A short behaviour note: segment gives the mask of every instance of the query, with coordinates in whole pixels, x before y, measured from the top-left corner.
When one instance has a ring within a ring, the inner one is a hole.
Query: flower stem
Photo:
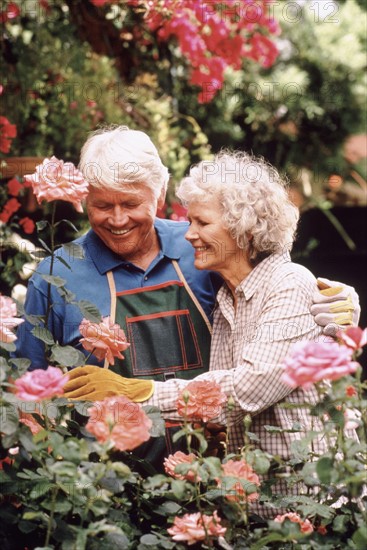
[[[51,251],[50,264],[49,275],[52,276],[55,257],[55,227],[56,205],[55,200],[52,205],[51,217],[50,232],[50,247]],[[51,309],[51,284],[52,283],[48,282],[47,293],[47,307],[45,319],[45,326],[47,329],[47,326]]]
[[[56,503],[56,499],[58,491],[58,486],[54,485],[51,490],[52,492],[51,507],[46,536],[45,543],[45,547],[48,547],[51,536],[52,529]]]

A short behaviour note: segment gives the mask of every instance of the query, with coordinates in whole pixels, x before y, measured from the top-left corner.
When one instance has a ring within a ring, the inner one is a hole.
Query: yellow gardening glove
[[[323,327],[323,333],[334,337],[339,329],[350,325],[357,326],[359,319],[361,310],[358,295],[353,287],[323,278],[318,278],[317,283],[320,290],[314,294],[311,312],[314,317],[317,324]]]
[[[154,382],[151,380],[129,378],[125,378],[107,369],[90,365],[86,365],[81,367],[76,367],[66,375],[70,378],[64,387],[64,397],[71,399],[93,401],[100,401],[108,397],[122,395],[135,402],[141,402],[147,400],[154,393]]]

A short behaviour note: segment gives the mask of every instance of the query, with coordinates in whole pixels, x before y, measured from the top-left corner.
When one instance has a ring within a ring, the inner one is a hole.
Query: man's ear
[[[163,186],[160,194],[158,198],[157,205],[157,209],[162,209],[165,203],[166,195],[166,190]]]

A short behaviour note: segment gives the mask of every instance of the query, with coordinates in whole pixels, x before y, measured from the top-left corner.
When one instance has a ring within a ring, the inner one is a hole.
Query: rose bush
[[[161,422],[155,409],[132,403],[124,397],[115,397],[94,403],[69,401],[62,396],[62,386],[66,376],[56,366],[42,372],[26,372],[27,364],[22,360],[10,360],[7,355],[10,344],[3,343],[3,355],[0,359],[2,387],[1,408],[0,482],[2,487],[0,541],[2,547],[12,550],[24,549],[85,550],[124,548],[184,550],[190,548],[326,550],[346,548],[363,550],[366,542],[364,491],[366,459],[365,431],[366,427],[366,383],[360,380],[360,366],[353,375],[340,368],[329,384],[318,383],[320,399],[316,405],[303,404],[324,421],[324,435],[331,444],[326,454],[315,456],[310,435],[295,425],[292,429],[300,431],[300,438],[287,464],[289,472],[284,479],[287,488],[302,480],[306,489],[304,494],[294,495],[288,490],[279,498],[271,495],[271,485],[278,477],[270,468],[278,459],[262,452],[252,441],[250,420],[246,418],[246,439],[238,455],[228,455],[222,460],[215,456],[207,456],[203,426],[228,405],[218,388],[189,384],[179,399],[184,417],[183,427],[178,436],[186,438],[190,452],[175,452],[164,461],[165,476],[160,472],[142,475],[134,450],[149,438],[161,434]],[[329,342],[333,364],[350,363],[351,355],[340,337],[338,361],[334,342]],[[348,410],[359,411],[358,421],[360,441],[350,437],[345,430],[350,419]],[[270,520],[252,514],[252,502],[260,502],[274,509],[274,519]],[[344,340],[349,341],[356,333],[347,329]],[[198,443],[193,450],[192,443],[196,437]],[[283,512],[276,514],[279,504]],[[194,407],[189,409],[190,398]],[[288,369],[289,357],[284,368]]]

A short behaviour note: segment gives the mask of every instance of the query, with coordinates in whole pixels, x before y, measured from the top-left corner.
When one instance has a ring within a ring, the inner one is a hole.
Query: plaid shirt
[[[316,390],[312,388],[306,391],[299,388],[292,390],[281,381],[283,360],[289,353],[294,342],[302,340],[314,340],[321,337],[322,329],[315,323],[310,311],[313,294],[317,287],[315,278],[306,268],[291,262],[288,254],[273,255],[259,263],[236,289],[237,306],[235,311],[232,295],[225,284],[216,295],[218,304],[214,316],[213,336],[211,349],[210,372],[197,376],[196,380],[210,380],[219,383],[226,394],[231,397],[234,404],[230,412],[225,407],[218,420],[227,426],[229,434],[229,452],[236,452],[244,445],[243,422],[246,413],[252,416],[251,430],[259,439],[258,447],[272,454],[288,459],[292,441],[303,436],[301,432],[270,433],[263,427],[269,425],[288,430],[296,423],[301,424],[305,432],[309,431],[315,423],[315,417],[310,417],[307,408],[283,408],[283,404],[315,403],[317,398]],[[185,380],[173,379],[165,382],[156,382],[153,396],[145,403],[159,407],[166,419],[177,420],[176,403],[178,396],[189,382]],[[322,444],[319,449],[316,442],[313,450],[323,452]]]

